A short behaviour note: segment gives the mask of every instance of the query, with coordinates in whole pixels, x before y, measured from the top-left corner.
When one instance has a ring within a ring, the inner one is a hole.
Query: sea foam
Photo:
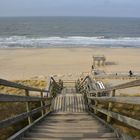
[[[140,37],[128,37],[110,38],[106,38],[103,36],[92,37],[78,36],[60,37],[36,37],[18,36],[12,36],[8,37],[0,37],[0,47],[2,48],[15,47],[46,47],[50,45],[70,45],[77,45],[86,46],[90,45],[109,46],[113,47],[114,46],[132,47],[140,47]]]

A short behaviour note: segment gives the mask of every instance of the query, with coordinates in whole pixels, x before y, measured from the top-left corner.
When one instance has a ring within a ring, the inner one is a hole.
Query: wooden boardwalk
[[[53,112],[60,112],[58,113],[65,112],[85,112],[86,110],[85,102],[83,96],[80,94],[71,94],[67,93],[69,94],[62,94],[56,97],[53,102],[52,108]]]
[[[70,89],[69,92],[58,95],[54,100],[52,106],[52,113],[43,121],[31,129],[22,140],[118,140],[116,137],[115,133],[113,132],[108,128],[96,119],[87,113],[86,106],[84,99],[84,97],[80,94],[74,93],[70,93]]]

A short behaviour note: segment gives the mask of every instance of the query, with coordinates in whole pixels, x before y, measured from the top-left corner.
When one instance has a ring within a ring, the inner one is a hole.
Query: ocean
[[[0,48],[14,48],[35,47],[33,48],[44,47],[42,48],[49,47],[75,46],[84,47],[92,47],[96,46],[101,47],[140,47],[140,18],[114,18],[82,17],[0,17]]]

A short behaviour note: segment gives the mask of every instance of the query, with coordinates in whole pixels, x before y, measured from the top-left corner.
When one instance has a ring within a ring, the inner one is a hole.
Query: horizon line
[[[23,17],[27,18],[30,17],[28,18],[33,17],[83,17],[87,18],[85,17],[89,18],[87,17],[100,18],[140,18],[140,17],[135,17],[129,16],[131,17],[127,16],[77,16],[79,15],[75,16],[71,16],[67,15],[69,16],[58,15],[54,16],[55,15],[49,16],[38,16],[34,15],[30,16],[32,15],[28,16],[29,15],[25,16],[21,15],[22,16],[0,16],[0,18],[19,18]]]

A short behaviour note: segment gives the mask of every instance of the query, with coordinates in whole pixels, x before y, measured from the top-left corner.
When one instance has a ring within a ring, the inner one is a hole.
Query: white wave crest
[[[46,47],[51,44],[52,45],[103,45],[108,46],[106,45],[115,46],[125,46],[140,47],[140,37],[129,37],[111,38],[105,38],[104,36],[92,37],[77,36],[63,37],[44,37],[36,38],[38,37],[31,38],[24,36],[13,36],[9,37],[0,37],[0,46],[1,48],[5,46],[10,47]]]

